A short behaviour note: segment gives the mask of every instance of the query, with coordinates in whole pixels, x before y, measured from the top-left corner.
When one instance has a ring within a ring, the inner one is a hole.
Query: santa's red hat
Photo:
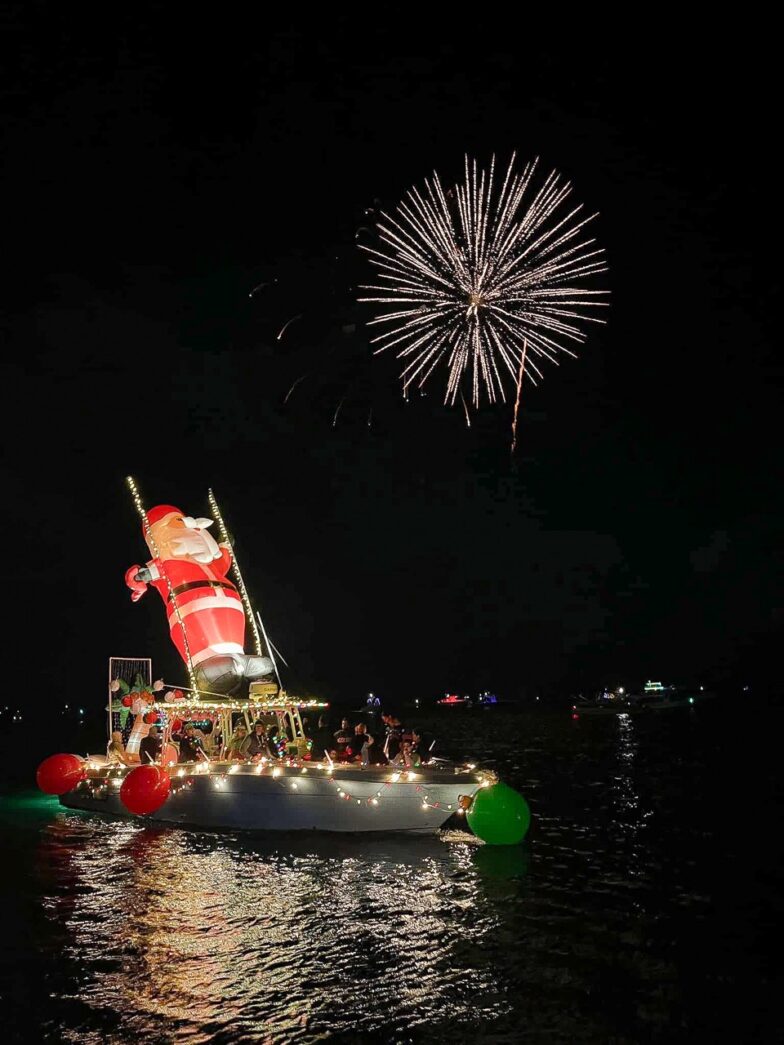
[[[181,516],[184,514],[180,509],[169,505],[159,505],[154,507],[147,512],[147,519],[150,526],[160,521],[167,516],[171,514],[175,514]]]

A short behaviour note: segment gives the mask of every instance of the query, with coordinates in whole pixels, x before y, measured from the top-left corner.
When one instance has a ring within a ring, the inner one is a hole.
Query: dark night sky
[[[236,9],[208,20],[145,3],[106,23],[70,7],[5,4],[3,102],[7,276],[5,484],[17,621],[15,649],[55,681],[65,676],[100,685],[108,655],[148,650],[169,678],[179,673],[156,595],[132,606],[122,580],[126,567],[147,557],[123,475],[135,474],[148,505],[164,502],[204,515],[208,485],[222,502],[248,585],[292,668],[289,684],[333,696],[492,687],[510,697],[643,678],[774,681],[784,608],[780,532],[781,357],[773,348],[772,304],[781,271],[770,243],[778,186],[770,152],[774,128],[772,50],[743,30],[638,29],[619,24],[565,33],[556,23],[525,33],[502,22],[437,28],[376,7],[376,27],[354,15],[246,23]],[[571,177],[578,198],[601,213],[595,230],[609,254],[610,323],[524,399],[519,454],[509,460],[510,409],[484,411],[471,429],[434,394],[403,407],[393,361],[373,359],[351,289],[363,271],[353,240],[365,206],[391,204],[436,167],[444,178],[459,176],[463,154],[506,157],[513,148]],[[302,313],[280,343],[275,336],[285,320]],[[275,277],[279,282],[249,298],[252,287]],[[308,374],[284,405],[293,380]]]

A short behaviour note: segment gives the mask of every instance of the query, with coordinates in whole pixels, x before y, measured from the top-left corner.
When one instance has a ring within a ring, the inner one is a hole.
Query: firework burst
[[[607,269],[603,251],[584,229],[596,215],[584,215],[582,206],[568,204],[572,186],[553,171],[535,187],[536,160],[516,172],[514,153],[503,178],[497,177],[494,158],[486,171],[466,157],[464,182],[445,192],[437,172],[421,191],[413,187],[391,216],[382,212],[377,224],[378,246],[361,245],[378,271],[378,283],[360,288],[372,294],[358,300],[384,306],[369,324],[386,327],[372,342],[377,353],[393,348],[403,363],[401,377],[406,395],[412,386],[422,387],[440,364],[445,363],[448,371],[445,403],[452,406],[466,391],[474,407],[479,407],[482,390],[490,403],[506,399],[504,383],[517,390],[516,409],[524,376],[535,385],[543,375],[540,364],[546,360],[557,364],[559,353],[575,356],[574,348],[586,340],[584,324],[602,321],[593,310],[606,306],[605,291],[581,285]]]

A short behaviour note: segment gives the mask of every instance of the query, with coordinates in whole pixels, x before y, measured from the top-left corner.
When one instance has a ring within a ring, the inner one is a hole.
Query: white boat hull
[[[417,770],[412,774],[394,772],[390,767],[342,767],[330,773],[315,766],[266,769],[260,774],[251,766],[212,765],[207,774],[175,766],[172,771],[173,792],[160,809],[143,820],[206,828],[258,831],[399,832],[422,834],[435,833],[460,807],[459,797],[474,795],[485,779],[481,774],[462,769]],[[68,808],[119,816],[130,816],[120,798],[120,786],[128,770],[91,770],[86,781],[59,799]]]

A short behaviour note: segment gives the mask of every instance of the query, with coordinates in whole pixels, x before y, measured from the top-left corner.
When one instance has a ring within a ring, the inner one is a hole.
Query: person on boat
[[[178,761],[181,763],[189,762],[208,761],[207,757],[205,753],[202,739],[196,735],[196,730],[192,723],[189,723],[184,726],[182,733],[178,735],[179,745],[179,756]]]
[[[319,718],[317,728],[311,739],[312,743],[311,754],[313,759],[319,761],[323,759],[326,755],[333,757],[336,747],[336,742],[334,733],[329,728],[328,716],[323,715]]]
[[[269,657],[244,653],[246,615],[237,587],[226,577],[233,561],[231,547],[225,542],[218,544],[208,531],[214,520],[187,516],[173,505],[157,505],[147,513],[143,534],[153,558],[143,566],[135,565],[126,570],[125,580],[134,602],[142,598],[150,585],[156,588],[165,605],[172,640],[185,663],[194,670],[198,686],[205,691],[229,695],[247,693],[249,682],[273,679],[275,666]]]
[[[384,746],[384,753],[390,762],[393,762],[399,754],[403,732],[403,727],[399,718],[391,713],[383,713],[381,717],[385,727],[386,735]]]
[[[162,740],[158,735],[158,728],[154,725],[150,725],[148,733],[140,742],[139,754],[141,765],[154,764],[158,762],[162,751]]]
[[[400,749],[394,760],[391,760],[392,765],[399,766],[403,766],[408,769],[420,767],[421,763],[421,758],[418,752],[414,751],[412,743],[410,739],[405,739],[401,741]]]
[[[417,768],[421,766],[422,762],[420,754],[414,749],[413,742],[407,739],[404,739],[401,746],[401,751],[404,761],[408,768]]]
[[[436,741],[430,734],[423,733],[416,727],[412,732],[411,743],[412,741],[412,751],[418,755],[422,762],[426,762],[431,758]]]
[[[341,727],[334,735],[334,742],[337,761],[346,761],[351,759],[354,753],[353,748],[353,744],[355,733],[348,719],[344,717],[341,722]]]
[[[246,739],[242,747],[243,756],[257,762],[263,757],[267,758],[270,757],[270,751],[266,733],[266,728],[264,722],[260,720],[254,723],[252,732]]]
[[[360,722],[355,727],[355,736],[352,746],[355,761],[359,761],[362,765],[379,764],[385,761],[383,753],[376,743],[374,736],[369,733],[365,722]]]
[[[107,747],[107,758],[110,764],[132,765],[132,763],[126,754],[125,747],[122,741],[122,732],[118,730],[112,732],[110,741]]]
[[[213,731],[211,735],[211,750],[209,753],[213,759],[219,759],[224,745],[222,726],[217,722],[213,727]]]
[[[246,757],[245,749],[248,739],[248,730],[244,723],[239,723],[236,728],[227,748],[225,755],[226,760],[231,761],[244,761]]]
[[[359,762],[363,765],[369,764],[369,751],[374,742],[374,738],[368,733],[365,723],[361,722],[354,727],[354,737],[351,743],[351,749],[353,752],[352,760]]]

